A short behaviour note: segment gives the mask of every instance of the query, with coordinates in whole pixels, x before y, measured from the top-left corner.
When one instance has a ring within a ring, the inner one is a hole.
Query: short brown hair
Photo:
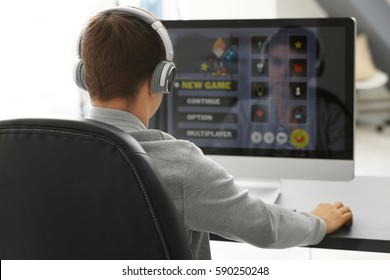
[[[92,18],[85,29],[81,45],[81,53],[85,74],[84,78],[91,98],[105,101],[115,97],[123,97],[129,100],[134,99],[139,88],[142,83],[151,76],[156,65],[165,58],[165,52],[163,44],[157,33],[145,22],[126,13],[117,11],[118,12],[102,12]]]

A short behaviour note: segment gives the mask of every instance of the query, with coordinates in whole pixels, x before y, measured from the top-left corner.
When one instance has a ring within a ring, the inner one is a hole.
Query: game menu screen
[[[165,116],[167,132],[179,139],[186,139],[192,141],[207,153],[219,154],[267,155],[349,158],[352,154],[353,122],[353,49],[349,40],[346,23],[333,25],[328,23],[323,26],[309,20],[290,25],[281,20],[237,21],[178,21],[164,22],[172,41],[174,52],[174,60],[177,70],[173,93],[167,97]]]

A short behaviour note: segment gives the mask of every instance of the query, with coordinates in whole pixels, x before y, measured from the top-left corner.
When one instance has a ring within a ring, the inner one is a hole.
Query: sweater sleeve
[[[200,149],[194,145],[187,168],[184,190],[184,204],[187,227],[195,231],[210,232],[217,234],[226,238],[245,242],[263,248],[283,248],[308,245],[319,243],[325,235],[326,226],[323,220],[309,213],[297,213],[272,204],[266,204],[258,198],[251,196],[247,190],[241,190],[234,182],[234,178],[228,174],[222,167],[210,159],[204,156]]]

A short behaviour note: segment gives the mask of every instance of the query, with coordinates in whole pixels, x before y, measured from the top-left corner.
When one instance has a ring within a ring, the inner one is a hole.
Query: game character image
[[[237,60],[237,44],[233,42],[235,41],[233,37],[230,44],[229,48],[222,37],[218,37],[212,44],[212,54],[208,60],[212,65],[212,76],[224,76],[233,69],[233,61]]]

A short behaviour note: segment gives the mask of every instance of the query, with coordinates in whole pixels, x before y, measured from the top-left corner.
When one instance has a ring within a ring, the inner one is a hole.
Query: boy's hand
[[[348,225],[352,224],[352,213],[349,207],[344,206],[342,202],[338,202],[333,204],[321,204],[316,207],[311,213],[323,219],[327,225],[327,229],[326,233],[329,234],[334,232],[344,225]]]

